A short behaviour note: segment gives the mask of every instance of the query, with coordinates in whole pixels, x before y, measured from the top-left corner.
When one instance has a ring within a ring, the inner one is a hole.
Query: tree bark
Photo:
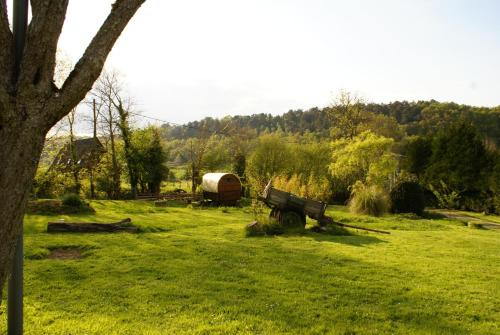
[[[45,134],[38,131],[36,125],[30,119],[26,122],[16,122],[16,124],[10,124],[8,128],[4,126],[0,128],[0,141],[1,145],[0,156],[0,269],[0,302],[4,282],[8,272],[15,248],[17,237],[21,230],[22,222],[33,179],[38,165],[38,161],[43,147]]]
[[[105,61],[115,42],[129,21],[145,0],[116,0],[109,15],[91,42],[60,90],[53,84],[57,44],[65,18],[68,0],[53,1],[43,0],[31,0],[32,14],[20,67],[16,69],[13,52],[13,38],[8,19],[6,1],[0,0],[0,303],[4,284],[9,272],[17,238],[20,232],[31,185],[37,168],[45,137],[50,128],[71,111],[85,96],[99,76]]]

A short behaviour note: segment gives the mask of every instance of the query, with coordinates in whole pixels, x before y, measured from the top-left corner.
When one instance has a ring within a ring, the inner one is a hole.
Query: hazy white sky
[[[147,0],[121,36],[106,65],[125,73],[129,90],[145,114],[174,122],[184,122],[208,116],[216,117],[238,114],[266,113],[281,114],[291,109],[327,106],[340,88],[361,93],[370,101],[381,102],[400,100],[433,99],[486,106],[500,105],[500,1],[494,0],[376,0],[343,0],[185,0],[179,1]],[[71,0],[67,18],[59,46],[76,61],[109,11],[112,0]]]

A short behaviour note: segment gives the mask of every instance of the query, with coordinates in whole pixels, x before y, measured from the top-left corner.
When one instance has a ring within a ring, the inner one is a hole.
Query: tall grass
[[[349,208],[352,213],[376,216],[381,216],[388,212],[390,205],[390,201],[388,195],[381,187],[374,185],[366,185],[359,181],[351,187],[351,197],[349,203]]]

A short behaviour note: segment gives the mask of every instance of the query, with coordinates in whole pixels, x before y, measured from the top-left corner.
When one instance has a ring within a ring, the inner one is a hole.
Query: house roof
[[[101,157],[106,151],[104,147],[98,138],[88,138],[84,139],[78,139],[73,142],[77,163],[80,168],[90,168],[95,166],[99,162]],[[68,143],[61,149],[55,158],[50,168],[56,168],[64,170],[70,167],[73,157],[71,150],[70,144]]]

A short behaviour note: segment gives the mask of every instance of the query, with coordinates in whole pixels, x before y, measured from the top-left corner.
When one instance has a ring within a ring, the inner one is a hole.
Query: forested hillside
[[[445,103],[432,100],[415,102],[399,101],[386,104],[368,103],[363,105],[363,109],[367,112],[382,116],[371,122],[377,122],[380,127],[387,128],[392,122],[396,122],[407,135],[425,135],[430,134],[455,120],[462,119],[469,121],[475,126],[484,137],[499,146],[500,142],[500,106],[492,108],[461,105],[454,103]],[[267,132],[281,131],[294,134],[315,133],[321,136],[329,136],[332,123],[329,114],[331,107],[319,108],[315,107],[308,110],[290,110],[282,115],[258,114],[239,116],[228,116],[222,119],[216,119],[208,117],[200,121],[190,122],[183,126],[164,124],[162,128],[164,137],[168,139],[185,139],[198,136],[199,129],[207,129],[213,132],[223,130],[229,122],[233,127],[242,128],[250,128],[256,131],[256,135]]]

